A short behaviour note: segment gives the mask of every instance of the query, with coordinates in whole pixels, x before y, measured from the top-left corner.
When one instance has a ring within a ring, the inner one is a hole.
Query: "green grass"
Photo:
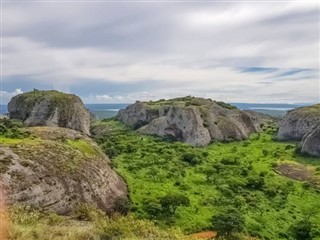
[[[67,142],[68,145],[73,148],[76,149],[85,154],[91,155],[95,155],[99,154],[97,149],[96,149],[90,144],[86,141],[81,139],[77,140],[72,140],[68,139]]]
[[[116,215],[107,217],[104,213],[96,209],[88,207],[88,211],[86,214],[90,215],[90,220],[83,221],[79,221],[79,215],[74,213],[69,216],[59,216],[53,213],[39,211],[19,206],[15,206],[10,208],[10,216],[11,224],[9,230],[9,237],[13,240],[34,240],[38,239],[67,240],[137,240],[192,240],[187,236],[183,235],[178,229],[162,229],[156,226],[153,222],[146,220],[138,220],[128,216],[120,216]]]
[[[149,218],[164,226],[176,226],[188,233],[211,229],[211,217],[229,206],[239,208],[246,220],[246,230],[248,234],[266,239],[290,239],[290,226],[312,213],[310,218],[316,224],[315,230],[320,231],[320,227],[319,202],[320,196],[319,189],[279,175],[274,171],[274,167],[281,162],[292,161],[315,167],[320,166],[320,159],[295,154],[295,143],[278,142],[273,140],[275,131],[270,131],[251,135],[250,140],[227,143],[214,143],[204,148],[196,148],[180,142],[170,142],[154,137],[141,135],[124,127],[121,123],[110,119],[103,124],[110,124],[114,130],[98,141],[106,153],[111,155],[114,167],[125,179],[128,185],[131,200],[133,205],[132,214],[138,218]],[[146,203],[158,203],[160,198],[169,193],[180,193],[186,195],[190,200],[191,204],[187,207],[179,207],[175,215],[164,217],[160,214],[155,216],[150,214]],[[195,155],[199,164],[191,165],[183,160],[186,153]]]
[[[0,143],[2,146],[6,146],[16,144],[18,144],[24,141],[24,139],[16,139],[4,137],[0,135]]]

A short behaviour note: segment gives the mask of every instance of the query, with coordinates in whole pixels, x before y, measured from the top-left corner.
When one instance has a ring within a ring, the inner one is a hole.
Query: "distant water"
[[[296,108],[302,107],[304,105],[290,104],[265,104],[245,103],[231,103],[229,104],[233,105],[242,110],[250,110],[267,114],[274,117],[280,117],[284,116],[287,112],[288,111],[293,109]]]
[[[99,119],[111,118],[112,117],[116,116],[119,110],[122,109],[126,108],[129,104],[86,104],[86,106],[89,110],[92,113]]]
[[[298,107],[302,107],[302,105],[286,104],[264,104],[244,103],[229,103],[231,104],[242,110],[250,110],[265,113],[273,116],[280,117],[285,115],[287,111]],[[110,118],[116,116],[119,110],[122,109],[126,108],[129,104],[86,104],[86,107],[94,114],[95,114],[98,119]],[[0,108],[0,115],[7,113],[7,106],[5,105],[1,105]]]

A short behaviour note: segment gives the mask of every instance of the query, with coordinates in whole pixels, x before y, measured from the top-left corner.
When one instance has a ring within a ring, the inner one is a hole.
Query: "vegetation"
[[[89,206],[82,205],[75,213],[70,216],[66,217],[59,216],[53,213],[41,212],[28,208],[17,206],[13,207],[10,212],[10,218],[12,222],[9,234],[10,239],[15,240],[35,240],[39,239],[70,240],[147,240],[151,239],[156,240],[185,240],[189,239],[178,230],[174,229],[168,229],[164,230],[156,226],[153,222],[146,220],[137,220],[131,217],[127,217],[118,215],[111,216],[107,216],[100,211]]]
[[[212,104],[213,102],[220,106],[224,108],[233,109],[237,109],[236,107],[224,102],[218,101],[213,101],[210,99],[201,98],[199,97],[188,96],[184,97],[176,98],[168,100],[162,99],[161,99],[157,101],[153,101],[145,102],[143,103],[153,108],[158,108],[162,106],[178,106],[183,107],[194,106],[207,107],[207,106]]]
[[[235,208],[229,208],[222,212],[217,215],[213,216],[212,221],[212,226],[218,233],[218,238],[232,239],[236,239],[236,235],[235,234],[241,233],[244,229],[245,220],[241,213]]]
[[[115,215],[109,216],[87,205],[78,205],[71,216],[65,217],[15,206],[11,212],[12,226],[10,233],[11,239],[21,240],[44,239],[80,239],[93,239],[97,240],[116,239],[155,239],[186,239],[185,234],[209,230],[218,231],[218,238],[235,239],[244,235],[256,237],[260,239],[320,239],[320,207],[319,203],[320,191],[320,159],[301,155],[295,151],[295,142],[278,142],[274,140],[275,129],[272,125],[265,127],[264,133],[252,134],[248,140],[223,143],[216,142],[204,148],[196,148],[184,143],[139,134],[112,118],[96,124],[104,134],[98,134],[97,141],[101,147],[111,158],[114,169],[125,178],[129,188],[131,202],[118,200]],[[7,129],[0,134],[0,144],[16,146],[18,151],[21,146],[30,151],[28,158],[34,159],[34,152],[39,159],[44,157],[37,150],[38,146],[47,149],[54,147],[65,154],[67,159],[57,161],[57,167],[63,171],[71,171],[81,163],[84,157],[93,156],[98,150],[94,148],[89,148],[85,140],[71,140],[59,139],[55,141],[42,140],[29,134],[17,123],[1,122],[2,129]],[[0,169],[4,169],[12,160],[2,158]],[[184,233],[170,229],[173,227],[181,229]],[[18,131],[18,136],[11,136],[12,131]],[[116,214],[129,214],[126,216],[120,216]],[[306,176],[302,178],[301,172]],[[295,176],[295,171],[300,174]],[[69,151],[72,157],[68,157]]]
[[[10,120],[6,118],[1,118],[0,121],[0,137],[4,137],[14,139],[19,139],[27,137],[31,134],[30,133],[26,131],[23,131],[21,121],[15,120]]]
[[[294,162],[302,165],[316,173],[320,165],[319,159],[300,155],[295,152],[295,143],[289,142],[278,142],[274,140],[276,129],[271,126],[266,127],[264,133],[254,134],[248,140],[236,142],[222,143],[216,142],[204,148],[197,148],[181,142],[174,142],[156,137],[141,135],[123,125],[117,121],[112,119],[101,122],[108,130],[97,139],[103,150],[111,157],[114,168],[124,177],[128,184],[132,204],[130,214],[139,219],[149,219],[163,227],[174,226],[179,227],[186,233],[191,233],[208,230],[216,230],[220,235],[225,237],[236,236],[238,232],[264,239],[296,239],[294,224],[308,218],[312,226],[312,239],[319,239],[320,215],[315,209],[320,209],[319,204],[320,191],[319,181],[296,181],[293,176],[282,176],[280,171],[275,171],[279,165]],[[309,209],[313,209],[313,214],[309,214]],[[229,209],[235,209],[232,214]]]

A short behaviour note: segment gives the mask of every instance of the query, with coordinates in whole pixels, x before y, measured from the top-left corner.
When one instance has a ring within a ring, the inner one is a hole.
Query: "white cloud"
[[[128,84],[142,85],[146,82],[164,82],[146,92],[133,90],[129,93],[121,93],[121,90],[82,94],[87,102],[131,102],[137,99],[143,100],[193,94],[227,101],[274,102],[300,102],[319,101],[318,76],[314,72],[319,69],[318,50],[319,52],[318,19],[314,13],[320,9],[315,3],[287,3],[252,3],[170,4],[170,8],[164,4],[65,4],[5,4],[3,20],[4,31],[3,42],[3,85],[14,85],[11,80],[16,76],[24,76],[33,82],[30,88],[37,87],[37,83],[45,84],[57,89],[66,91],[77,86],[94,80],[95,84],[101,84],[101,88],[108,83],[121,84],[125,89]],[[273,72],[244,72],[240,69],[245,67],[253,67],[278,68]],[[313,69],[313,76],[308,72],[300,72],[294,75],[280,76],[291,69]]]
[[[19,94],[22,94],[23,92],[19,87],[17,90],[16,88],[13,92],[1,91],[0,92],[1,103],[0,105],[4,104],[10,101],[12,97],[13,97]]]

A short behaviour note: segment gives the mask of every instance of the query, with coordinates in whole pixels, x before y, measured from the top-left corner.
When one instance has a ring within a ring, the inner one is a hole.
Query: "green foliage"
[[[238,108],[230,104],[224,102],[218,101],[216,101],[217,104],[222,107],[230,109],[236,109]]]
[[[179,206],[188,206],[190,205],[190,201],[189,198],[182,194],[168,194],[166,195],[160,199],[160,203],[162,207],[163,210],[171,214],[175,214],[176,211]]]
[[[34,240],[38,239],[67,240],[147,240],[151,239],[156,240],[191,240],[177,229],[161,229],[152,222],[147,220],[138,220],[130,216],[116,216],[108,217],[99,210],[87,205],[81,205],[81,212],[76,212],[69,217],[65,217],[59,216],[53,213],[46,212],[42,212],[29,208],[19,206],[15,206],[10,209],[10,215],[11,223],[9,231],[10,239],[19,240]],[[84,221],[80,222],[76,220],[79,216]]]
[[[124,177],[128,185],[132,204],[131,213],[134,217],[152,219],[162,226],[176,226],[189,233],[210,229],[212,216],[223,212],[225,208],[234,208],[241,212],[246,220],[245,225],[248,234],[267,239],[288,239],[289,229],[292,222],[302,219],[304,215],[302,209],[306,206],[312,206],[320,197],[319,192],[314,184],[308,183],[308,188],[302,182],[294,181],[275,172],[275,168],[284,161],[294,161],[308,166],[315,169],[320,166],[320,161],[314,158],[294,154],[294,149],[288,145],[293,146],[293,143],[279,142],[273,140],[274,131],[265,126],[266,131],[259,134],[253,134],[249,140],[226,143],[216,142],[204,148],[197,148],[181,142],[166,142],[160,138],[142,135],[125,127],[120,123],[114,120],[107,120],[103,123],[107,125],[113,130],[102,136],[97,140],[107,154],[108,148],[113,147],[118,153],[112,157],[112,162],[119,174]],[[184,195],[189,199],[190,204],[177,207],[174,214],[165,215],[160,201],[167,193],[175,193]],[[134,150],[129,152],[125,146],[132,145]],[[314,219],[320,221],[320,214],[315,214]],[[193,159],[201,160],[193,163]],[[268,154],[264,153],[263,149],[267,150]]]
[[[223,211],[212,217],[212,225],[213,229],[217,231],[218,235],[218,238],[233,239],[235,239],[234,235],[237,233],[241,233],[244,229],[245,224],[245,220],[241,213],[236,209],[234,208],[228,208]]]
[[[31,134],[28,132],[23,130],[22,128],[22,124],[20,121],[7,119],[8,118],[1,118],[0,121],[0,137],[16,139],[20,139],[28,137]]]
[[[296,240],[310,240],[314,239],[316,234],[319,236],[318,234],[314,232],[315,228],[313,223],[309,220],[308,219],[304,219],[295,223],[295,224],[290,227],[292,237]]]
[[[188,163],[193,166],[194,166],[201,163],[201,160],[196,154],[192,153],[187,153],[182,156],[182,160]]]

